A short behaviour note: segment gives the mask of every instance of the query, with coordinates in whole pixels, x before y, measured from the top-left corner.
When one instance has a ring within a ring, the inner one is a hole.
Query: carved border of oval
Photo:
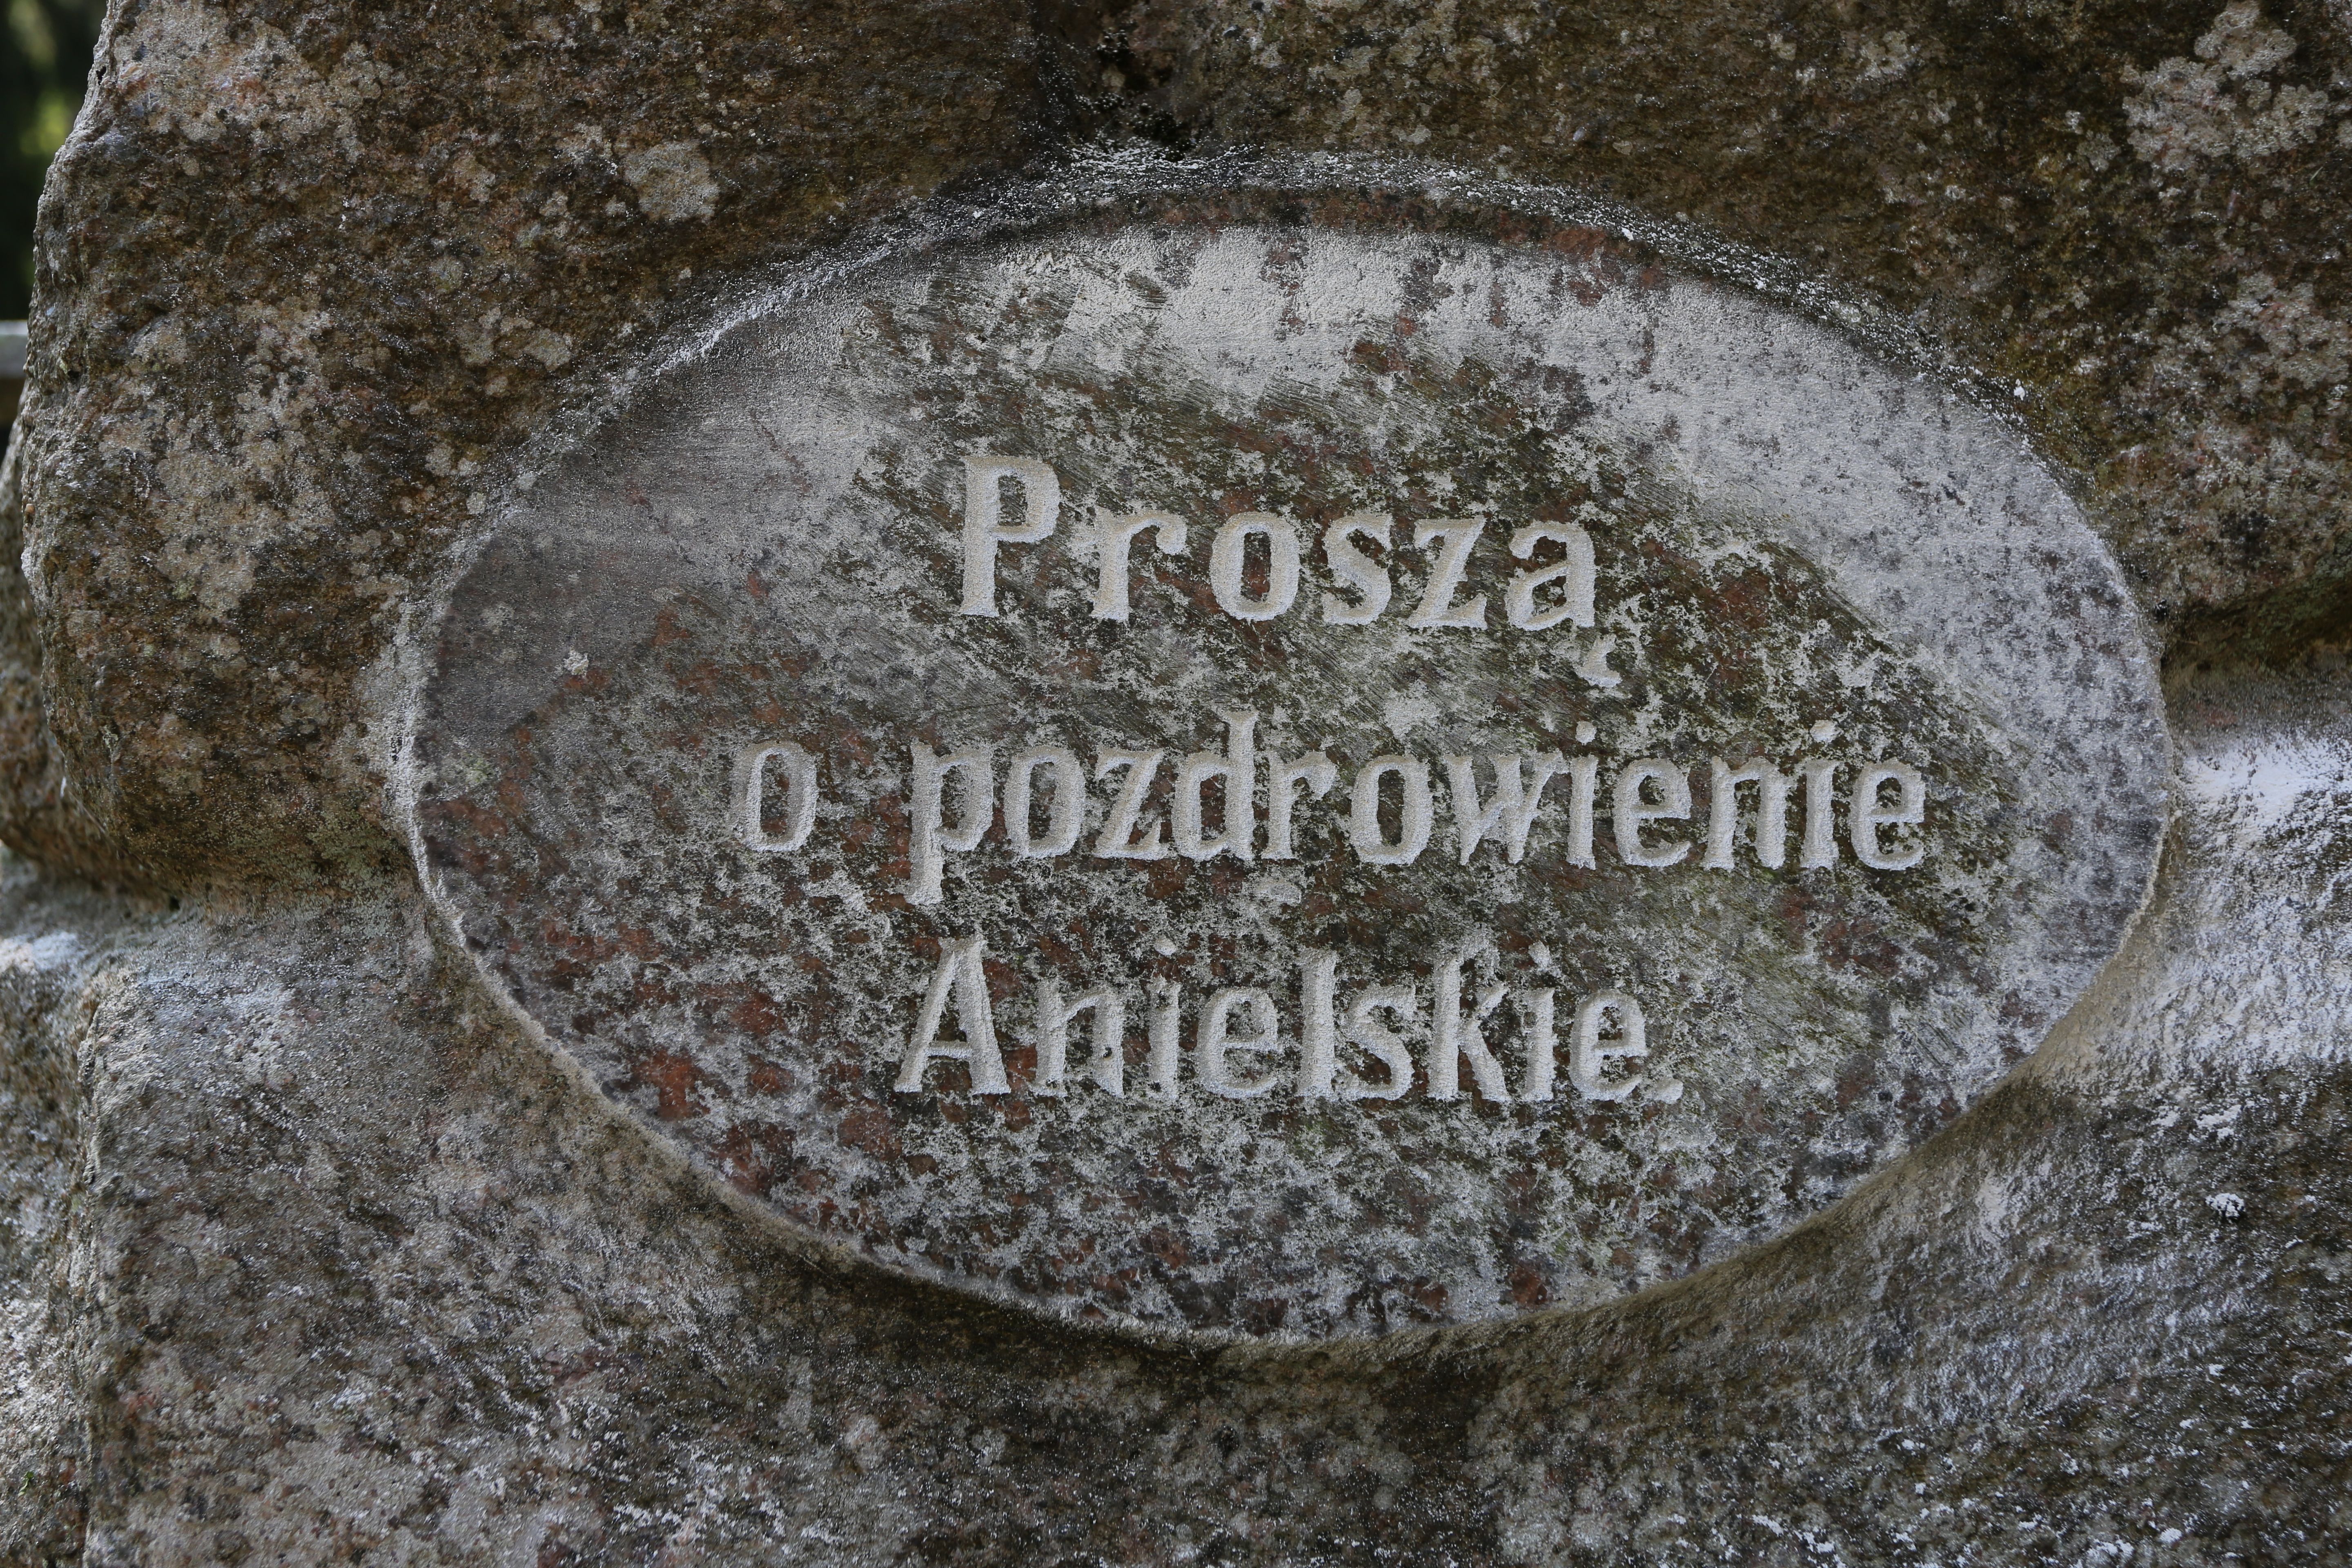
[[[666,374],[713,351],[740,328],[891,259],[982,240],[1182,217],[1211,224],[1268,221],[1400,228],[1507,245],[1538,244],[1549,235],[1601,232],[1628,255],[1696,283],[1740,294],[1810,325],[1879,368],[1906,367],[1962,400],[2048,479],[2071,523],[2109,566],[2111,653],[2126,668],[2131,724],[2155,770],[2135,780],[2150,839],[2137,907],[2101,957],[2112,960],[2152,889],[2168,805],[2169,745],[2152,651],[2117,570],[2059,488],[2053,465],[2031,448],[1992,384],[1950,366],[1891,313],[1842,297],[1790,265],[1580,194],[1514,184],[1423,163],[1331,156],[1273,159],[1237,156],[1179,165],[1125,155],[1079,163],[1056,180],[1005,184],[982,198],[940,198],[815,258],[734,282],[680,309],[675,323],[486,478],[482,521],[427,595],[410,607],[399,643],[402,731],[389,789],[432,910],[452,932],[463,927],[456,904],[428,867],[418,816],[417,742],[436,627],[475,560],[541,474],[660,385]],[[738,1212],[812,1253],[1009,1305],[1045,1321],[1077,1324],[1076,1313],[1002,1284],[874,1255],[810,1229],[770,1204],[734,1191],[677,1140],[611,1098],[469,947],[467,954],[490,997],[583,1089],[679,1169],[693,1171]],[[1114,1317],[1082,1321],[1150,1341],[1178,1342],[1333,1342]],[[1906,619],[1881,614],[1876,622],[1901,641],[1911,637]],[[1450,1332],[1498,1331],[1513,1319],[1459,1324]],[[1857,1186],[1909,1159],[1916,1147],[1858,1178]],[[1773,1246],[1786,1229],[1752,1245]]]

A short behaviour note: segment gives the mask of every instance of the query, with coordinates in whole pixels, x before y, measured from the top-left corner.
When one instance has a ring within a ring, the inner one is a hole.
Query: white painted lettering
[[[1294,840],[1294,786],[1305,786],[1309,799],[1321,799],[1337,782],[1337,767],[1326,753],[1318,749],[1293,760],[1269,754],[1267,841],[1264,858],[1271,861],[1297,859]]]
[[[1148,1023],[1146,1070],[1150,1091],[1154,1098],[1172,1102],[1180,1094],[1181,1017],[1182,989],[1181,984],[1155,977],[1150,984],[1155,1004]]]
[[[942,900],[942,875],[946,852],[968,852],[977,847],[992,821],[994,804],[992,761],[986,751],[965,750],[940,756],[919,741],[912,745],[912,802],[909,856],[912,873],[907,895],[910,904],[931,905]],[[944,821],[946,780],[959,772],[964,774],[961,820],[952,829]]]
[[[1081,1013],[1092,1014],[1092,1052],[1083,1075],[1113,1097],[1123,1096],[1124,1076],[1123,1041],[1126,1015],[1124,999],[1114,988],[1091,989],[1066,1002],[1058,983],[1040,980],[1036,988],[1035,1017],[1038,1094],[1062,1096],[1067,1069],[1068,1026]]]
[[[1510,864],[1519,864],[1546,786],[1551,778],[1568,770],[1558,752],[1533,757],[1534,777],[1531,784],[1522,780],[1522,758],[1517,754],[1490,755],[1488,761],[1496,781],[1493,801],[1482,804],[1476,789],[1473,757],[1451,754],[1444,758],[1458,833],[1460,864],[1467,865],[1477,846],[1490,835],[1499,841]]]
[[[1336,1077],[1339,1097],[1348,1100],[1401,1099],[1412,1089],[1414,1075],[1411,1050],[1400,1029],[1412,1029],[1418,1013],[1417,988],[1409,984],[1366,987],[1358,993],[1348,1007],[1343,1025],[1344,1037],[1386,1068],[1386,1078],[1380,1082],[1369,1082],[1344,1067]],[[1379,1020],[1383,1012],[1395,1019],[1399,1027],[1391,1027]]]
[[[1427,764],[1421,759],[1399,755],[1385,755],[1372,759],[1360,769],[1351,785],[1349,839],[1363,861],[1381,865],[1410,865],[1427,846],[1433,826],[1433,805]],[[1399,837],[1393,843],[1385,837],[1379,818],[1381,779],[1391,774],[1399,777],[1402,793]]]
[[[1213,542],[1210,571],[1211,585],[1218,605],[1230,615],[1244,621],[1270,621],[1288,610],[1296,600],[1300,576],[1300,546],[1295,528],[1286,520],[1272,513],[1241,513],[1231,517],[1220,529]],[[1246,594],[1244,573],[1247,541],[1256,535],[1267,540],[1269,557],[1266,593],[1260,598],[1252,598]]]
[[[1024,858],[1048,858],[1066,854],[1075,847],[1081,830],[1086,802],[1085,781],[1078,758],[1068,748],[1041,747],[1019,753],[1010,760],[1004,785],[1003,806],[1007,841],[1014,856]],[[1032,812],[1034,775],[1039,768],[1051,770],[1052,802],[1047,824],[1042,835],[1036,834]]]
[[[1311,949],[1301,954],[1301,1058],[1297,1079],[1299,1094],[1307,1100],[1394,1100],[1410,1091],[1414,1073],[1410,1050],[1402,1035],[1378,1019],[1384,1011],[1409,1027],[1416,1011],[1416,988],[1410,984],[1366,987],[1350,1003],[1344,1024],[1344,1038],[1368,1052],[1387,1069],[1380,1081],[1369,1082],[1338,1062],[1338,1045],[1343,1032],[1336,1004],[1338,957],[1334,953]]]
[[[1598,758],[1591,754],[1580,754],[1569,760],[1568,770],[1570,784],[1570,801],[1566,858],[1569,865],[1584,868],[1594,868],[1594,826],[1597,788]]]
[[[997,1095],[1010,1092],[997,1041],[984,970],[982,940],[977,936],[940,939],[940,958],[932,975],[894,1087],[900,1093],[922,1093],[928,1064],[935,1058],[967,1062],[972,1094]],[[942,1042],[937,1034],[951,1000],[963,1037],[961,1043]]]
[[[1688,817],[1692,801],[1688,783],[1681,770],[1664,761],[1653,758],[1631,761],[1618,773],[1612,791],[1612,826],[1619,855],[1627,864],[1657,868],[1676,864],[1689,854],[1690,843],[1678,840],[1652,845],[1643,838],[1643,828],[1651,822],[1681,820]],[[1654,803],[1645,798],[1644,789],[1655,785],[1659,798]]]
[[[1541,544],[1554,542],[1565,547],[1565,558],[1552,564],[1517,574],[1506,590],[1507,625],[1518,629],[1543,630],[1566,622],[1582,629],[1595,626],[1596,565],[1591,537],[1581,527],[1573,523],[1542,523],[1517,529],[1510,542],[1510,552],[1516,559],[1531,560]],[[1561,599],[1556,604],[1540,604],[1538,592],[1555,583],[1561,584]]]
[[[1160,823],[1153,822],[1149,838],[1139,843],[1136,840],[1144,803],[1164,751],[1155,750],[1147,752],[1104,751],[1097,755],[1097,779],[1104,780],[1121,768],[1127,771],[1125,782],[1095,847],[1095,855],[1103,858],[1149,860],[1164,859],[1170,853]]]
[[[1432,972],[1433,1008],[1423,1087],[1432,1100],[1545,1104],[1558,1098],[1561,1069],[1581,1098],[1604,1103],[1641,1096],[1664,1104],[1680,1100],[1684,1086],[1645,1068],[1651,1046],[1645,1013],[1633,996],[1605,988],[1577,1007],[1563,1052],[1558,1024],[1561,992],[1546,984],[1512,989],[1486,971],[1505,961],[1490,936],[1475,936],[1447,952]],[[1296,1065],[1269,1060],[1289,1047],[1275,992],[1254,986],[1223,986],[1211,990],[1192,1024],[1193,1073],[1204,1092],[1245,1100],[1288,1089],[1303,1100],[1324,1103],[1403,1100],[1416,1085],[1416,1062],[1409,1038],[1424,1031],[1414,982],[1366,985],[1342,999],[1339,953],[1311,947],[1297,952],[1300,1022]],[[996,1032],[982,937],[943,938],[893,1082],[898,1093],[928,1092],[929,1063],[944,1059],[966,1064],[973,1094],[1010,1093]],[[1034,982],[1032,1033],[1035,1068],[1027,1088],[1042,1100],[1067,1100],[1073,1082],[1091,1082],[1114,1100],[1125,1098],[1127,994],[1114,984],[1097,984],[1074,996],[1051,976]],[[1171,1104],[1181,1097],[1184,987],[1171,979],[1147,973],[1146,1092]],[[1516,1016],[1525,1068],[1515,1096],[1500,1050],[1486,1037],[1506,1000]],[[1527,955],[1538,972],[1552,964],[1549,945],[1538,942]],[[1070,1055],[1082,1016],[1092,1019],[1077,1062]],[[1178,950],[1163,936],[1151,945],[1164,958]],[[950,1009],[961,1037],[941,1037]]]
[[[1756,857],[1762,866],[1778,869],[1785,861],[1790,779],[1769,762],[1755,758],[1734,768],[1715,758],[1710,763],[1710,795],[1706,851],[1702,864],[1709,868],[1727,869],[1733,866],[1740,817],[1737,790],[1741,784],[1754,784],[1759,794],[1753,842]]]
[[[1571,1033],[1570,1079],[1585,1098],[1603,1101],[1623,1100],[1643,1087],[1643,1079],[1638,1074],[1612,1081],[1604,1077],[1605,1064],[1612,1058],[1640,1058],[1647,1056],[1646,1022],[1641,1005],[1633,997],[1617,991],[1603,991],[1586,1000],[1579,1009]],[[1603,1032],[1613,1018],[1618,1037],[1613,1043],[1603,1043]]]
[[[1234,1053],[1265,1054],[1279,1049],[1277,1017],[1273,995],[1262,988],[1224,988],[1213,993],[1199,1020],[1197,1034],[1198,1068],[1203,1088],[1229,1100],[1252,1098],[1268,1092],[1279,1084],[1280,1073],[1271,1070],[1252,1074],[1240,1073],[1230,1057]],[[1245,1033],[1236,1033],[1233,1016],[1237,1012],[1247,1012],[1254,1021]]]
[[[1093,617],[1116,622],[1127,622],[1130,613],[1130,546],[1137,534],[1152,531],[1159,551],[1171,556],[1185,552],[1189,531],[1183,520],[1167,512],[1150,511],[1105,520],[1097,531],[1098,568],[1097,588],[1092,605]]]
[[[1059,481],[1051,467],[1040,460],[989,456],[965,457],[966,484],[962,532],[963,563],[961,613],[968,616],[996,616],[995,579],[996,556],[1000,544],[1037,542],[1053,534],[1058,520],[1060,499]],[[1010,479],[1022,486],[1024,521],[1017,528],[1003,524],[1001,484]]]
[[[1556,989],[1540,986],[1517,992],[1513,1002],[1520,1016],[1527,1043],[1528,1068],[1519,1098],[1528,1102],[1549,1102],[1553,1097],[1557,1068]]]
[[[1622,683],[1622,677],[1608,666],[1608,657],[1616,641],[1613,637],[1603,636],[1593,640],[1573,665],[1574,673],[1591,685],[1603,689],[1614,688]]]
[[[1296,1084],[1302,1099],[1324,1100],[1333,1098],[1337,1060],[1338,1025],[1336,1007],[1338,956],[1330,952],[1309,949],[1301,953],[1300,971],[1301,1051]]]
[[[1179,766],[1171,810],[1171,823],[1175,850],[1189,858],[1202,861],[1228,852],[1244,863],[1254,859],[1255,826],[1254,731],[1257,714],[1247,710],[1219,713],[1227,729],[1226,751],[1189,753]],[[1205,789],[1213,782],[1223,784],[1223,826],[1212,835],[1203,826]]]
[[[1465,976],[1470,955],[1457,952],[1438,966],[1433,980],[1434,1032],[1429,1066],[1429,1097],[1448,1101],[1460,1096],[1460,1062],[1469,1060],[1478,1095],[1493,1101],[1509,1100],[1500,1064],[1484,1039],[1481,1024],[1505,998],[1508,990],[1502,984],[1489,984],[1481,989],[1466,1016],[1463,1009]]]
[[[1378,619],[1390,604],[1392,591],[1388,568],[1362,552],[1353,542],[1359,538],[1368,539],[1386,551],[1392,541],[1393,519],[1389,513],[1349,513],[1327,527],[1322,540],[1327,563],[1333,574],[1359,595],[1352,605],[1327,592],[1322,598],[1322,618],[1327,625],[1367,625]]]
[[[1907,869],[1919,864],[1926,855],[1923,837],[1912,837],[1899,847],[1889,849],[1881,836],[1883,829],[1898,826],[1919,827],[1924,822],[1926,795],[1923,777],[1916,768],[1898,763],[1864,767],[1858,777],[1849,806],[1849,837],[1856,858],[1868,868],[1883,870]],[[1891,806],[1884,799],[1885,785],[1896,785],[1896,799]]]
[[[1833,761],[1808,759],[1800,765],[1805,806],[1800,867],[1810,870],[1832,867],[1838,859],[1833,815],[1835,774],[1839,764]]]
[[[814,756],[798,744],[785,742],[748,746],[739,751],[733,783],[738,830],[747,846],[761,852],[786,852],[802,848],[813,830],[818,801],[817,766]],[[771,763],[777,763],[786,784],[783,832],[769,832],[765,803],[766,775]]]
[[[961,610],[968,616],[997,616],[997,569],[1003,546],[1040,542],[1056,533],[1062,496],[1059,478],[1048,462],[981,453],[966,457]],[[1597,624],[1598,570],[1593,541],[1582,525],[1564,521],[1525,524],[1510,533],[1508,552],[1524,565],[1504,585],[1505,623],[1514,631],[1543,631],[1565,625],[1591,631]],[[1294,607],[1300,586],[1301,543],[1296,524],[1275,512],[1244,512],[1223,521],[1212,538],[1208,582],[1220,610],[1244,621],[1271,621]],[[1321,621],[1334,626],[1369,626],[1381,619],[1392,602],[1393,512],[1362,511],[1341,515],[1321,531],[1324,562],[1337,590],[1321,593]],[[1412,543],[1432,556],[1424,591],[1405,623],[1415,629],[1489,627],[1486,595],[1466,588],[1484,519],[1429,519],[1412,524]],[[1185,554],[1192,531],[1181,516],[1165,510],[1144,510],[1097,518],[1079,548],[1091,544],[1097,558],[1088,611],[1097,619],[1125,624],[1131,616],[1134,541],[1149,532],[1164,556]],[[1605,689],[1622,679],[1607,663],[1613,638],[1601,637],[1577,652],[1571,667],[1583,679]],[[1265,592],[1250,594],[1252,540],[1262,536],[1266,543]],[[1003,488],[1009,482],[1020,488],[1018,521],[1007,521]]]
[[[1481,628],[1486,626],[1486,596],[1479,595],[1457,605],[1453,602],[1465,579],[1469,555],[1485,525],[1481,520],[1462,521],[1427,521],[1415,525],[1415,546],[1426,550],[1433,542],[1441,544],[1431,568],[1427,588],[1419,604],[1405,623],[1414,628],[1460,627]]]

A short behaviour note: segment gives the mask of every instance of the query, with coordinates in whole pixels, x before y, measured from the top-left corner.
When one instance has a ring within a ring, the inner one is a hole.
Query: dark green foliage
[[[70,127],[80,101],[103,12],[100,0],[5,0],[5,26],[0,27],[0,319],[18,319],[27,315],[33,270],[32,232],[37,205],[48,163]]]

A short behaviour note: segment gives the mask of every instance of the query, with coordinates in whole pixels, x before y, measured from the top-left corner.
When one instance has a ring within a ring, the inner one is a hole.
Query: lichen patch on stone
[[[2264,24],[2255,0],[2242,0],[2223,10],[2194,47],[2194,58],[2172,57],[2136,77],[2137,92],[2125,105],[2131,145],[2139,155],[2167,174],[2185,171],[2205,157],[2259,158],[2306,144],[2323,132],[2336,107],[2324,90],[2262,79],[2296,52],[2293,36]]]
[[[706,158],[694,143],[673,141],[624,153],[620,162],[624,175],[636,193],[641,209],[648,217],[668,224],[711,217],[719,192]]]

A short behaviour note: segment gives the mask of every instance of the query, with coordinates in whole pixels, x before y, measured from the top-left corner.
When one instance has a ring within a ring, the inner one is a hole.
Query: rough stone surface
[[[2352,21],[2338,5],[2147,6],[1311,5],[459,8],[123,4],[47,198],[30,385],[6,471],[5,752],[7,942],[0,950],[0,1192],[6,1201],[0,1548],[11,1562],[1182,1562],[2341,1563],[2351,1552],[2352,1017],[2352,688],[2344,643],[2347,148]],[[400,627],[489,505],[485,479],[719,294],[930,196],[1098,135],[1177,147],[1401,152],[1597,192],[1759,260],[1759,284],[2011,411],[2113,545],[2172,657],[2178,813],[2152,903],[2118,956],[2034,1058],[1937,1136],[1780,1240],[1612,1304],[1359,1342],[1206,1350],[1040,1322],[814,1252],[646,1138],[508,1022],[420,896],[387,800]]]
[[[2292,651],[2343,616],[2347,590],[2347,403],[2352,371],[2340,221],[2352,194],[2352,32],[2340,7],[2256,5],[1706,5],[1666,17],[1635,7],[1217,4],[1141,11],[1129,21],[1129,67],[1209,138],[1284,147],[1402,150],[1599,190],[1772,253],[1913,318],[2083,476],[2090,506],[2139,582],[2148,615],[2185,645],[2222,656]]]

